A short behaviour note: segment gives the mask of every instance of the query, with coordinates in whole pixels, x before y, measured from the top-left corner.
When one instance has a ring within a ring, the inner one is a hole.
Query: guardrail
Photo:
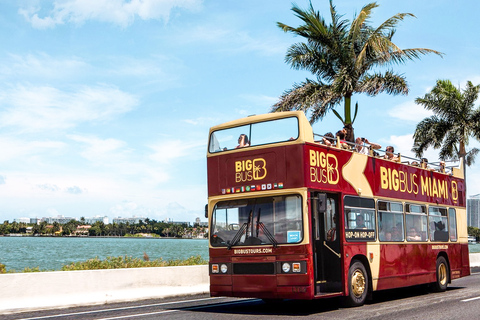
[[[31,310],[99,304],[186,295],[200,294],[209,292],[209,277],[207,265],[189,266],[144,268],[73,271],[63,271],[31,273],[0,274],[0,314]],[[469,254],[472,272],[480,272],[480,253]]]
[[[0,275],[0,314],[28,310],[46,309],[127,301],[183,295],[189,295],[209,292],[209,277],[207,264],[198,266],[189,266],[117,269],[99,270],[39,272],[41,273],[16,273]]]

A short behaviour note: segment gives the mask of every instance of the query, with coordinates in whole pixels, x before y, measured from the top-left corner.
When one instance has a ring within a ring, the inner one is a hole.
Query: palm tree
[[[448,80],[438,80],[434,88],[422,98],[418,98],[414,101],[418,104],[423,105],[425,109],[433,111],[434,115],[424,119],[417,125],[414,135],[414,145],[412,149],[416,156],[421,157],[426,149],[431,146],[435,149],[440,149],[439,157],[441,160],[465,158],[465,164],[469,166],[474,163],[475,157],[480,150],[476,148],[466,151],[470,137],[480,140],[480,108],[475,109],[474,104],[478,97],[480,89],[480,85],[474,86],[469,80],[463,92]]]
[[[318,11],[314,11],[312,2],[306,11],[293,4],[292,11],[303,21],[303,25],[296,28],[278,22],[277,25],[284,31],[303,37],[307,41],[294,44],[288,49],[285,60],[292,68],[308,70],[316,76],[316,80],[307,79],[303,82],[284,92],[277,103],[272,108],[273,112],[279,111],[296,110],[311,111],[311,124],[322,118],[331,109],[347,128],[347,140],[354,141],[353,125],[358,109],[357,103],[353,115],[351,108],[351,98],[354,93],[365,93],[371,96],[384,92],[391,94],[408,94],[408,87],[405,77],[390,70],[383,72],[373,71],[372,68],[403,63],[429,53],[442,54],[434,50],[422,48],[408,49],[400,49],[392,41],[397,24],[407,17],[415,17],[410,13],[399,13],[386,20],[376,28],[367,25],[374,9],[378,6],[375,2],[365,5],[351,23],[347,20],[341,20],[342,16],[337,13],[334,4],[330,1],[330,13],[332,22],[328,25]],[[344,114],[343,119],[334,108],[344,100]]]

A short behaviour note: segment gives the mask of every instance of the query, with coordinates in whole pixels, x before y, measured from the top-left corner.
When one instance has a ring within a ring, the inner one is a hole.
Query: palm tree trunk
[[[355,141],[354,131],[353,127],[351,111],[351,95],[349,95],[344,97],[344,124],[347,131],[347,133],[345,139],[346,141],[354,143]]]

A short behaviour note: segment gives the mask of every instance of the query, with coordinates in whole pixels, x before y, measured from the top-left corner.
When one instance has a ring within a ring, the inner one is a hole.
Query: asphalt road
[[[279,304],[265,304],[262,300],[251,299],[213,298],[206,296],[191,296],[172,299],[148,300],[125,303],[73,308],[0,315],[0,320],[27,319],[31,320],[36,319],[82,319],[103,320],[112,319],[203,319],[207,320],[222,319],[283,319],[288,318],[315,319],[446,319],[478,319],[480,315],[480,273],[464,278],[453,281],[445,293],[429,293],[425,287],[416,287],[376,292],[373,301],[369,301],[366,305],[356,308],[343,308],[339,299],[326,299],[311,301],[285,301]]]

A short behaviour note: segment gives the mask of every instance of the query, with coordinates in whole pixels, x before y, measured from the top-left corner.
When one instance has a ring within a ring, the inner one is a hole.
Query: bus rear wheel
[[[359,260],[354,260],[349,269],[348,280],[348,284],[349,292],[346,298],[346,305],[351,307],[360,306],[365,303],[368,292],[368,275],[364,266]]]
[[[442,292],[446,291],[449,279],[449,268],[445,258],[441,256],[437,259],[436,266],[436,279],[435,286],[434,288],[436,292]]]

